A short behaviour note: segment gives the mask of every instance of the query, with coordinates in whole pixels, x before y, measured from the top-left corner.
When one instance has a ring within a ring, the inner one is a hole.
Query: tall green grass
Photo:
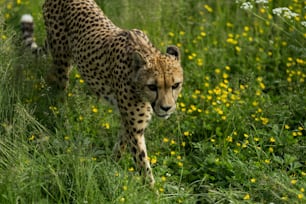
[[[116,140],[119,127],[119,116],[111,106],[92,95],[76,70],[72,70],[66,102],[58,102],[45,84],[44,77],[51,64],[50,56],[35,57],[20,45],[19,19],[23,13],[31,13],[36,21],[35,34],[37,42],[42,45],[45,37],[41,9],[42,1],[22,1],[1,0],[0,26],[0,203],[304,203],[306,199],[306,133],[305,129],[306,95],[305,43],[306,31],[302,23],[305,19],[305,2],[298,0],[269,1],[265,4],[250,1],[254,8],[247,10],[241,8],[245,1],[146,1],[119,0],[109,1],[97,1],[107,15],[121,28],[138,28],[144,30],[158,48],[163,49],[170,43],[180,47],[185,78],[184,88],[178,102],[178,110],[168,121],[162,121],[154,118],[146,132],[147,145],[156,181],[156,188],[152,190],[142,183],[141,177],[134,170],[134,163],[128,153],[117,163],[112,160],[112,148]],[[290,18],[273,14],[273,8],[286,7],[300,16]]]

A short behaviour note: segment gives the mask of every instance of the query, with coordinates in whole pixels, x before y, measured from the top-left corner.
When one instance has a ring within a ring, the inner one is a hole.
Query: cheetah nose
[[[161,106],[161,109],[166,112],[170,110],[171,108],[171,106]]]

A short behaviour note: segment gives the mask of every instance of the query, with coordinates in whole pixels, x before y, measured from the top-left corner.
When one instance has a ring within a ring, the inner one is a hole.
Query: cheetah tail
[[[38,46],[35,40],[34,35],[34,23],[33,16],[29,14],[23,14],[20,21],[22,34],[22,41],[24,46],[28,48],[30,48],[33,53],[38,55],[47,53],[46,44],[45,42],[45,46],[41,47]]]

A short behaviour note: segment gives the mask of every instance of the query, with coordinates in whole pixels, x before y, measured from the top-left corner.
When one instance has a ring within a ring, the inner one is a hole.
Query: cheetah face
[[[156,115],[166,119],[175,111],[176,107],[176,101],[180,92],[181,92],[183,81],[183,72],[182,68],[180,64],[180,59],[179,52],[178,48],[172,46],[167,48],[167,54],[161,54],[159,53],[155,56],[147,60],[139,53],[134,56],[134,66],[138,66],[135,79],[139,86],[139,90],[141,95],[147,99],[150,103]]]

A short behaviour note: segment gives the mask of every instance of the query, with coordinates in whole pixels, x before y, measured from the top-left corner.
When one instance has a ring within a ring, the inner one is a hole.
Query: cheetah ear
[[[178,47],[171,45],[172,46],[168,46],[166,50],[166,53],[173,56],[179,61],[180,61],[180,52],[178,48]]]
[[[133,51],[132,58],[132,66],[135,70],[136,71],[137,71],[145,65],[146,65],[146,62],[142,54],[137,51],[135,51],[134,53]]]

